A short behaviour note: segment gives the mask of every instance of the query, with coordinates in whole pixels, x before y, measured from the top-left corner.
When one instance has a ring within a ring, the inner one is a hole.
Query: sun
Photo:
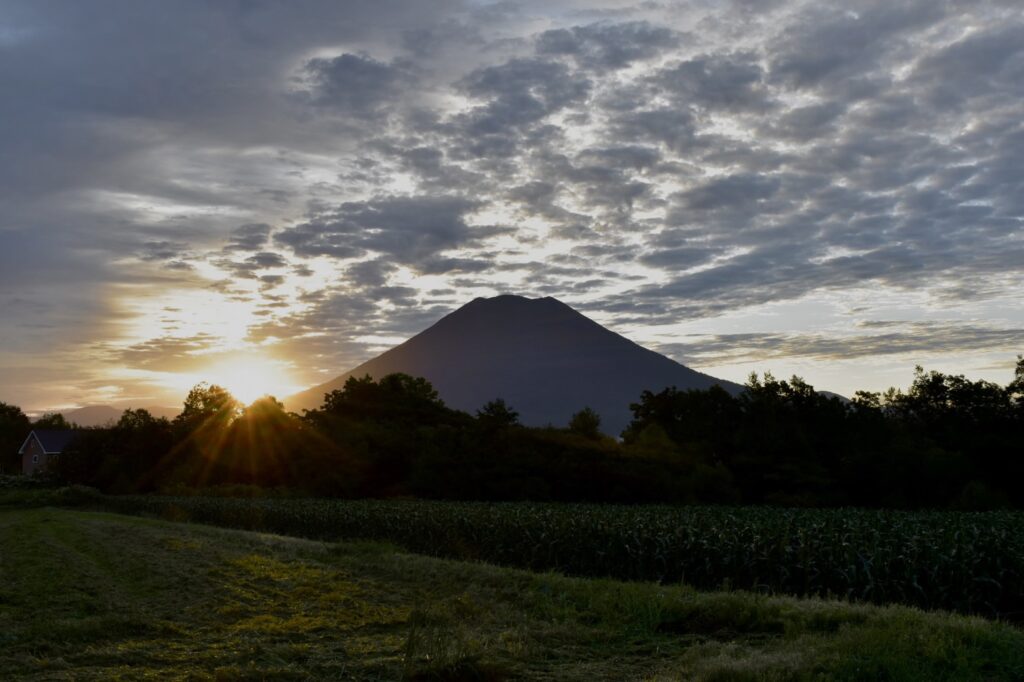
[[[289,380],[284,364],[280,361],[257,356],[234,358],[222,361],[210,366],[204,374],[206,382],[226,388],[238,400],[247,405],[267,394],[280,399],[300,389]]]

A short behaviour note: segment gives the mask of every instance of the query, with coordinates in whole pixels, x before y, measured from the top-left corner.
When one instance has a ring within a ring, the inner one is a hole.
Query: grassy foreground
[[[793,679],[988,680],[1024,678],[1024,630],[982,619],[914,610],[735,593],[703,593],[680,587],[571,578],[411,555],[386,545],[358,543],[337,544],[107,514],[44,508],[0,510],[0,666],[4,679],[272,679],[491,680],[514,679],[587,680],[788,680]]]
[[[1024,623],[1024,513],[1018,511],[968,512],[698,506],[598,505],[518,502],[497,503],[414,500],[372,500],[140,496],[102,496],[93,491],[68,488],[52,491],[60,507],[75,501],[97,509],[329,541],[358,539],[389,542],[420,554],[580,576],[690,585],[702,590],[741,589],[764,594],[837,597],[879,604],[904,604],[923,608],[949,610]]]

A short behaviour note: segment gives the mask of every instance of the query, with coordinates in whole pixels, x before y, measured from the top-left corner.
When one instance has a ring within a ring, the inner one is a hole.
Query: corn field
[[[1024,512],[909,512],[838,509],[616,506],[515,503],[463,503],[424,501],[364,501],[128,496],[103,498],[103,506],[110,510],[325,540],[360,539],[387,541],[418,553],[583,576],[688,584],[701,589],[742,589],[761,593],[828,596],[875,603],[899,603],[1024,621]]]

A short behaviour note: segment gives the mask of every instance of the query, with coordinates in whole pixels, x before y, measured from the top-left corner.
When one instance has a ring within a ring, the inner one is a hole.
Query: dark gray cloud
[[[696,58],[683,61],[661,71],[651,79],[662,95],[671,98],[677,106],[686,107],[690,106],[715,110],[764,112],[772,107],[772,98],[764,83],[764,72],[755,53],[725,53],[712,55],[702,55]]]
[[[151,241],[143,244],[139,257],[142,261],[173,262],[179,262],[185,258],[191,257],[187,244],[179,242],[165,241]]]
[[[192,371],[209,360],[201,355],[218,344],[218,338],[207,334],[199,334],[185,337],[176,336],[155,338],[123,348],[108,348],[104,351],[117,362],[133,369],[148,369],[162,371]]]
[[[231,232],[228,243],[224,250],[231,251],[257,251],[267,243],[271,230],[270,224],[262,223],[249,223],[238,227]]]
[[[908,38],[950,16],[953,11],[948,3],[925,0],[904,0],[900,2],[886,2],[882,0],[871,0],[844,7],[833,3],[812,4],[811,9],[797,17],[795,22],[783,29],[772,45],[776,48],[770,59],[771,79],[799,89],[820,87],[830,89],[848,78],[863,77],[887,66],[887,57],[909,48]]]
[[[484,158],[506,159],[517,156],[524,147],[546,146],[559,136],[556,127],[542,125],[545,119],[571,106],[585,101],[591,89],[591,81],[559,61],[534,57],[518,57],[500,64],[474,70],[457,82],[458,89],[479,104],[453,117],[443,128],[449,140],[450,155],[457,160],[474,160]]]
[[[640,256],[640,261],[646,265],[670,270],[683,270],[707,263],[725,252],[725,247],[712,244],[702,237],[694,237],[686,231],[666,230],[648,240],[649,250]]]
[[[662,156],[656,148],[636,145],[601,148],[589,148],[580,153],[578,158],[594,168],[615,169],[644,170],[654,166],[661,160]]]
[[[842,102],[835,100],[830,100],[822,103],[790,108],[772,123],[761,128],[761,133],[768,136],[798,142],[805,142],[827,135],[834,135],[837,131],[836,125],[839,118],[846,112],[846,107]],[[873,123],[880,123],[877,119]]]
[[[686,153],[696,146],[697,124],[693,114],[687,108],[665,107],[654,109],[646,109],[617,114],[612,120],[613,124],[609,132],[609,138],[630,142],[651,142],[663,144],[671,150],[680,153]]]
[[[299,256],[323,255],[344,258],[358,257],[369,252],[383,253],[397,263],[416,266],[431,262],[444,251],[476,245],[488,237],[508,231],[506,227],[472,226],[465,221],[465,216],[481,206],[479,202],[459,197],[414,196],[381,198],[363,202],[347,202],[304,223],[281,231],[276,236],[277,243],[290,247]]]
[[[811,358],[830,361],[905,354],[943,354],[954,348],[959,352],[984,351],[998,351],[1024,345],[1024,328],[1001,328],[968,324],[888,322],[877,326],[869,323],[861,325],[864,329],[875,329],[880,326],[884,331],[880,333],[849,335],[821,334],[748,333],[720,334],[674,344],[661,344],[662,351],[689,361],[716,365],[755,360],[768,360],[784,358]]]
[[[705,211],[747,209],[756,204],[772,197],[779,190],[780,179],[770,176],[751,174],[738,174],[715,179],[682,192],[676,195],[683,209],[690,211]]]
[[[447,193],[454,187],[463,187],[486,184],[487,179],[484,174],[471,171],[448,161],[443,150],[435,147],[418,146],[411,148],[404,148],[388,144],[377,145],[382,152],[396,157],[404,170],[414,173],[419,179],[421,189],[441,193]]]
[[[380,116],[383,108],[390,106],[395,98],[403,92],[412,82],[412,74],[401,65],[383,63],[367,55],[346,53],[330,59],[316,58],[307,62],[304,67],[304,76],[308,79],[310,88],[306,93],[313,104],[329,108],[338,115],[365,118]]]
[[[976,31],[922,59],[916,66],[910,78],[911,82],[922,86],[927,103],[932,106],[962,110],[978,98],[993,100],[1019,99],[1024,91],[1022,80],[1024,73],[1024,26],[1013,22]]]
[[[357,288],[382,287],[387,283],[389,277],[398,267],[393,263],[378,259],[378,260],[363,261],[349,266],[345,272],[347,279]]]
[[[584,68],[600,70],[624,68],[634,62],[650,59],[678,45],[682,36],[665,26],[655,26],[643,21],[618,23],[600,23],[545,31],[537,37],[537,52],[541,54],[573,57]]]
[[[558,110],[586,98],[591,84],[589,80],[571,72],[569,68],[558,62],[537,58],[516,58],[499,65],[476,70],[467,75],[459,84],[461,89],[470,95],[487,101],[485,106],[475,109],[471,118],[473,132],[492,133],[505,128],[533,123]]]
[[[401,46],[418,59],[436,58],[454,45],[470,44],[482,47],[486,45],[486,41],[481,34],[481,27],[471,22],[457,19],[445,18],[432,25],[426,24],[417,27],[404,30],[401,34]]]
[[[278,253],[266,251],[262,251],[240,260],[233,260],[225,258],[214,259],[213,263],[221,269],[232,274],[234,278],[241,279],[258,280],[268,285],[283,282],[283,276],[274,274],[259,274],[266,270],[276,268],[284,268],[289,265],[288,261]]]

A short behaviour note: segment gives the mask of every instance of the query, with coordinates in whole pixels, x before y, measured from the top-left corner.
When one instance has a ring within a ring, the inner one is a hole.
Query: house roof
[[[35,437],[42,447],[45,454],[58,454],[62,452],[74,438],[76,434],[74,430],[60,429],[38,429],[32,431],[26,439],[19,452],[23,452],[27,444],[31,438]]]

